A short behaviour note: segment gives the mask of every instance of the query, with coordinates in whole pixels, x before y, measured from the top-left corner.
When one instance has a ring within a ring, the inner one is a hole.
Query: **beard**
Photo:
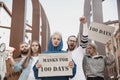
[[[20,51],[21,54],[26,55],[28,52],[28,50],[27,50]]]
[[[75,46],[73,45],[69,45],[68,48],[70,51],[74,50],[75,48]]]

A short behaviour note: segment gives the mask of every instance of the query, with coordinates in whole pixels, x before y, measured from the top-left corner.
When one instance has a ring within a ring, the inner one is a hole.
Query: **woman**
[[[13,54],[11,53],[8,54],[10,61],[11,59],[11,63],[13,67],[13,68],[15,71],[19,71],[22,70],[22,72],[18,80],[35,80],[34,74],[33,71],[33,67],[38,60],[38,55],[41,51],[41,49],[40,45],[38,41],[33,41],[30,46],[29,51],[27,57],[22,58],[20,62],[15,62],[13,58]]]
[[[115,58],[113,54],[113,52],[112,54],[109,48],[109,45],[112,43],[108,42],[110,43],[107,43],[105,47],[106,47],[107,51],[106,56],[101,55],[97,53],[97,46],[95,44],[91,43],[88,44],[86,50],[86,55],[84,56],[84,60],[83,61],[85,73],[87,77],[87,80],[104,80],[104,74],[105,66],[108,65],[112,64],[114,62]]]
[[[49,54],[49,53],[55,53],[56,54],[56,53],[65,53],[65,51],[62,50],[63,47],[63,41],[62,41],[62,38],[61,36],[60,33],[57,33],[58,32],[55,33],[51,36],[49,44],[48,44],[48,50],[47,51],[45,51],[46,54]],[[69,80],[69,78],[70,76],[52,76],[52,77],[43,77],[41,78],[42,80]],[[35,76],[37,80],[40,78],[38,77],[38,68],[40,68],[42,65],[40,63],[38,63],[34,66],[33,70],[34,70]],[[72,61],[69,63],[69,66],[70,68],[73,68],[73,76],[74,76],[76,70],[75,68],[76,68]],[[73,67],[74,67],[74,68]],[[72,76],[71,76],[72,77]]]

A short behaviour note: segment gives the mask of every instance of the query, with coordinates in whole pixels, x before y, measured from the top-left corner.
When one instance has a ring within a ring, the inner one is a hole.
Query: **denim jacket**
[[[25,61],[26,57],[24,58],[22,58],[20,62],[16,62],[16,63],[13,67],[13,68],[15,71],[19,71],[22,70],[22,72],[18,80],[27,80],[29,75],[30,71],[32,64],[31,66],[32,62],[32,58],[30,58],[30,60],[26,68],[23,69],[22,66],[23,62]]]

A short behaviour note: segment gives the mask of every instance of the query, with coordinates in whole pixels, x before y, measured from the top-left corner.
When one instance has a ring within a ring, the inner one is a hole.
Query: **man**
[[[20,48],[19,47],[20,53],[18,57],[15,58],[22,58],[26,56],[28,52],[29,46],[28,48],[28,43],[24,42],[21,42],[19,46]]]
[[[77,38],[75,35],[72,35],[68,37],[67,44],[68,48],[67,51],[70,52],[68,51],[73,51],[76,47],[78,39]]]
[[[5,74],[7,74],[4,80],[11,79],[11,80],[14,79],[18,80],[19,77],[22,71],[16,72],[12,69],[12,67],[10,63],[10,60],[8,58],[7,63],[7,70],[10,70]],[[27,56],[28,51],[29,47],[27,43],[25,42],[21,42],[19,45],[19,50],[20,52],[19,57],[18,55],[15,59],[16,62],[18,62],[23,58],[26,56]],[[14,75],[13,76],[13,74],[14,74]]]
[[[86,19],[85,17],[81,17],[80,20],[80,22],[83,26],[83,31],[81,35],[82,35],[81,40],[80,38],[81,42],[80,40],[80,47],[79,45],[77,49],[75,45],[76,44],[77,46],[77,37],[75,40],[75,37],[73,37],[67,38],[71,40],[68,46],[68,53],[69,51],[72,55],[72,58],[76,65],[77,66],[76,75],[71,79],[69,80],[86,80],[83,69],[83,58],[85,54],[83,53],[85,53],[85,49],[88,41],[88,28],[87,24]],[[74,44],[74,48],[73,46]]]
[[[71,53],[76,48],[77,42],[78,41],[77,37],[75,35],[72,35],[68,37],[68,40],[67,40],[67,46],[68,46],[68,49],[67,49],[68,53]],[[71,54],[72,55],[72,58],[74,62],[76,61],[75,58],[76,56],[74,56],[74,54]],[[75,78],[76,75],[73,78],[69,78],[69,80],[76,80],[76,78]],[[75,63],[76,64],[76,63]],[[77,73],[76,74],[77,74]]]

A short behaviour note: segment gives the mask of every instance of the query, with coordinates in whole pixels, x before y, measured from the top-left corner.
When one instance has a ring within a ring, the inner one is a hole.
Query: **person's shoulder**
[[[98,57],[106,57],[103,55],[98,55]]]
[[[103,55],[97,55],[97,58],[100,59],[104,59],[106,57]]]

